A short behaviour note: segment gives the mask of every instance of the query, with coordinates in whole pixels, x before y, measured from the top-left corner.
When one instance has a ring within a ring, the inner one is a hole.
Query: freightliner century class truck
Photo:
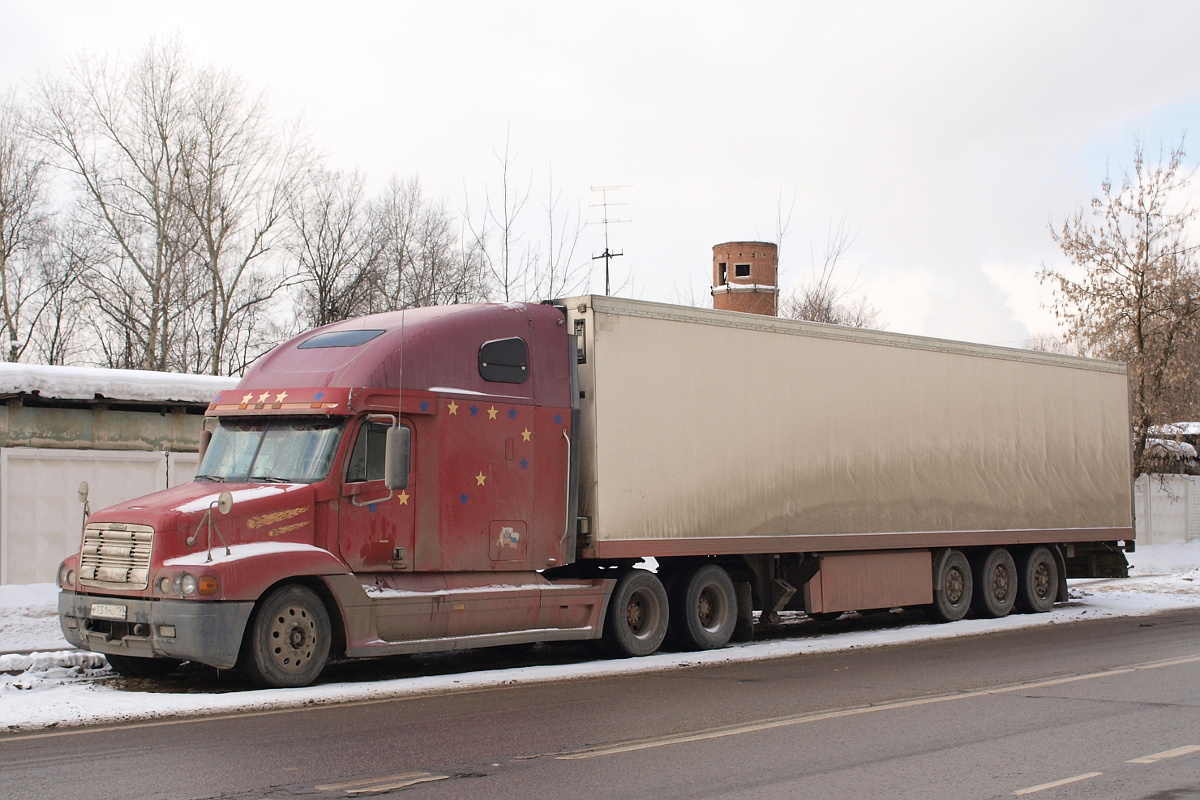
[[[751,634],[753,619],[771,621],[790,608],[819,617],[849,611],[922,606],[940,620],[1046,611],[1065,597],[1067,577],[1123,575],[1133,543],[1128,376],[1123,366],[1097,360],[588,295],[547,304],[489,304],[423,308],[342,321],[301,335],[272,350],[210,404],[202,458],[195,481],[95,512],[85,519],[80,551],[61,563],[60,623],[71,644],[103,653],[125,675],[164,675],[184,660],[241,670],[264,687],[300,686],[316,679],[329,659],[568,640],[596,640],[613,656],[641,656],[669,646],[705,650]]]

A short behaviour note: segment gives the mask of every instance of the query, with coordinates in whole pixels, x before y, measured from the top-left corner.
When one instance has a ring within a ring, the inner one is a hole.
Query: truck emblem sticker
[[[304,506],[270,513],[251,518],[247,522],[247,526],[252,529],[255,529],[272,525],[296,517],[309,511],[309,506]]]
[[[493,406],[488,409],[487,413],[488,413],[489,420],[496,420],[497,418],[498,410]]]
[[[457,415],[458,405],[454,401],[450,401],[447,406],[447,410],[449,415]]]
[[[527,428],[521,432],[523,442],[529,442],[532,432]]]
[[[486,484],[487,476],[482,471],[475,477],[478,486],[483,486]]]
[[[520,533],[510,527],[502,527],[498,542],[498,546],[503,547],[509,547],[516,548],[520,541]]]

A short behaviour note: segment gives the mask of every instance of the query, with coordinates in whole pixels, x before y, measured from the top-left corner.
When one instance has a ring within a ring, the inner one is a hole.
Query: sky
[[[1119,179],[1139,137],[1153,154],[1197,127],[1200,5],[1186,2],[655,2],[346,2],[85,2],[0,0],[0,88],[28,89],[42,75],[61,75],[67,59],[82,51],[130,58],[156,37],[178,36],[195,62],[229,69],[266,93],[277,116],[304,119],[334,169],[362,170],[375,190],[392,177],[419,177],[426,191],[460,213],[478,213],[485,193],[497,194],[506,146],[516,182],[528,184],[527,240],[540,235],[551,190],[584,221],[574,261],[584,266],[605,249],[599,186],[612,186],[609,235],[616,293],[647,300],[708,304],[713,245],[726,241],[777,240],[780,217],[791,217],[781,244],[781,287],[785,293],[808,279],[825,251],[829,230],[844,222],[855,238],[836,275],[844,289],[867,298],[888,330],[1013,346],[1054,328],[1050,289],[1035,278],[1040,267],[1066,267],[1048,229],[1085,204],[1107,173]],[[596,268],[589,290],[604,292],[603,268]]]

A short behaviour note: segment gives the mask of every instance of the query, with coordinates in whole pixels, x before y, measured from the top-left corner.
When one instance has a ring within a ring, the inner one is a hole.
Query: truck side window
[[[367,422],[360,427],[348,465],[346,482],[354,482],[384,480],[386,433],[389,425],[385,423]]]
[[[486,342],[481,347],[479,353],[479,374],[487,381],[520,384],[528,379],[528,349],[524,340],[516,337]]]

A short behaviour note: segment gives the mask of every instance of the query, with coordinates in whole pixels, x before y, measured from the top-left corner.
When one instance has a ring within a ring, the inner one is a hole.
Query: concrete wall
[[[1200,476],[1172,475],[1142,475],[1135,484],[1135,517],[1136,541],[1140,544],[1163,544],[1200,539]]]
[[[198,460],[197,453],[146,452],[0,447],[0,585],[53,582],[59,561],[79,548],[84,508],[77,498],[80,481],[88,481],[90,508],[95,510],[193,479]]]
[[[83,509],[76,496],[81,480],[89,483],[91,508],[95,510],[192,479],[197,465],[198,442],[204,417],[186,412],[187,406],[176,403],[147,407],[38,399],[27,405],[15,397],[0,403],[0,585],[53,582],[59,561],[79,547]]]

